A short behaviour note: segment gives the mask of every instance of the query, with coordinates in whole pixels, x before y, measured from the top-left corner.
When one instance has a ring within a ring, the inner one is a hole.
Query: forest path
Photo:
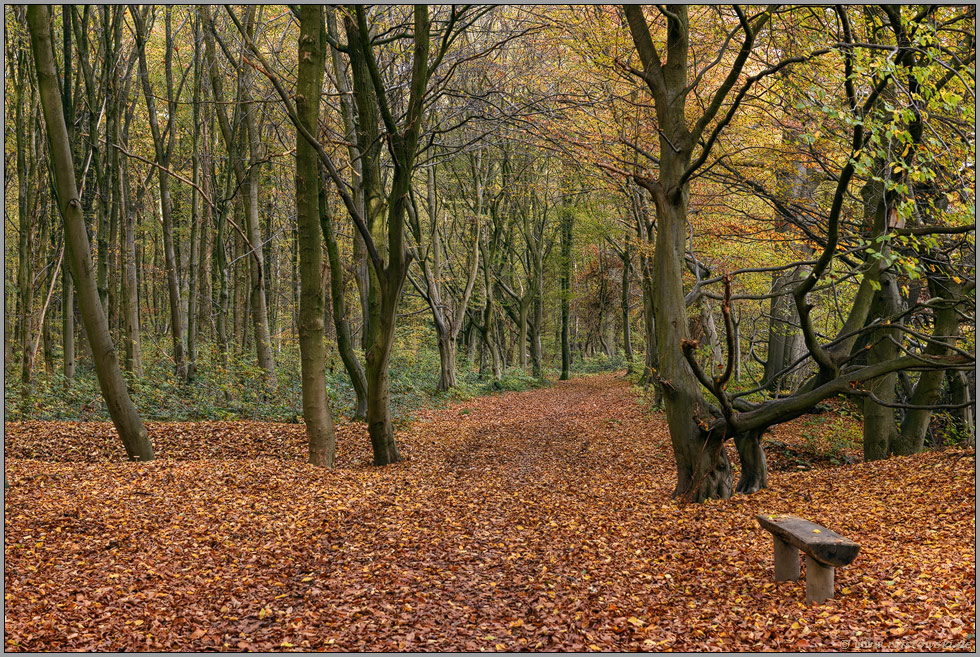
[[[5,496],[5,645],[8,650],[155,650],[253,649],[432,650],[841,649],[857,647],[854,638],[901,650],[903,637],[957,645],[971,633],[975,607],[975,469],[973,452],[948,451],[836,469],[772,473],[769,490],[723,502],[679,506],[669,498],[675,475],[662,416],[644,410],[626,381],[612,374],[571,380],[537,390],[484,397],[425,411],[397,437],[407,461],[384,468],[370,467],[367,440],[359,427],[340,425],[338,469],[329,471],[305,465],[302,426],[258,423],[195,423],[150,425],[159,460],[146,464],[122,463],[103,426],[50,423],[8,425],[6,470],[13,487]],[[837,600],[807,609],[801,583],[772,583],[772,541],[753,519],[756,512],[795,512],[859,541],[862,551],[855,563],[837,572]]]
[[[659,473],[664,455],[662,449],[670,444],[662,423],[654,414],[644,418],[638,402],[628,392],[628,383],[612,374],[557,382],[548,387],[519,393],[481,398],[460,408],[457,429],[465,435],[462,441],[442,441],[441,454],[449,470],[462,477],[471,472],[479,479],[489,470],[500,474],[503,486],[508,489],[561,487],[565,490],[589,490],[598,476],[608,475],[610,469],[625,468],[635,471],[645,470],[651,475]],[[637,450],[624,449],[617,437],[636,442]],[[630,436],[618,435],[625,419],[631,426]],[[451,416],[454,409],[448,409],[443,413]]]

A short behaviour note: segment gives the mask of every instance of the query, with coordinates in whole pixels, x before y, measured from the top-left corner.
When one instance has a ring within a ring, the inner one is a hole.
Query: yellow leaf
[[[300,581],[305,582],[309,582],[313,580],[315,578],[311,576],[307,576]]]
[[[627,620],[627,622],[637,627],[642,627],[645,623],[639,619],[631,616]]]
[[[813,533],[821,533],[821,530],[817,529],[815,529],[811,531],[813,531]]]
[[[295,646],[294,645],[287,641],[283,641],[280,645],[280,647],[290,648]]]

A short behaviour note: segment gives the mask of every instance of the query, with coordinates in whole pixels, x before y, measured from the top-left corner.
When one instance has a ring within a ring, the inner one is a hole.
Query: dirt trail
[[[911,649],[910,638],[955,646],[975,631],[974,454],[952,451],[844,468],[772,474],[770,488],[747,498],[680,507],[668,498],[675,481],[668,439],[660,415],[645,412],[625,382],[613,375],[577,379],[539,390],[481,398],[426,412],[397,438],[408,461],[385,469],[370,468],[367,438],[357,426],[340,427],[338,469],[331,472],[305,465],[302,427],[256,423],[150,424],[151,436],[161,459],[149,464],[124,464],[104,425],[7,424],[7,473],[14,486],[5,499],[6,648],[23,650],[254,649],[430,650],[841,649],[858,647],[854,637],[892,649]],[[820,522],[861,543],[862,553],[852,566],[838,570],[838,598],[821,607],[805,608],[802,583],[772,583],[772,541],[754,523],[755,512],[793,512]]]

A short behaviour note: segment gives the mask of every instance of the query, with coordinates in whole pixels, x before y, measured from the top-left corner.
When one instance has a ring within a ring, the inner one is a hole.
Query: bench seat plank
[[[776,514],[758,514],[756,517],[760,525],[775,536],[805,552],[821,563],[832,567],[849,565],[856,557],[860,548],[857,543],[819,525],[795,516]]]

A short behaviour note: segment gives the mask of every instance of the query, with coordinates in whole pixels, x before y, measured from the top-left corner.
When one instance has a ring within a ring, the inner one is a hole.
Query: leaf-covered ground
[[[599,375],[528,392],[479,399],[429,412],[398,436],[407,462],[383,469],[370,468],[367,438],[357,426],[340,426],[337,471],[319,470],[303,463],[304,437],[300,426],[239,422],[148,425],[159,459],[147,465],[121,462],[123,453],[108,425],[53,423],[6,424],[6,471],[13,487],[5,496],[5,647],[9,650],[375,650],[954,650],[975,649],[975,452],[948,451],[838,468],[771,472],[769,490],[723,502],[679,506],[668,497],[675,481],[668,438],[661,416],[644,412],[623,380]],[[852,565],[837,570],[837,598],[808,608],[802,583],[773,583],[771,539],[753,519],[757,512],[801,514],[861,543],[861,553]]]

